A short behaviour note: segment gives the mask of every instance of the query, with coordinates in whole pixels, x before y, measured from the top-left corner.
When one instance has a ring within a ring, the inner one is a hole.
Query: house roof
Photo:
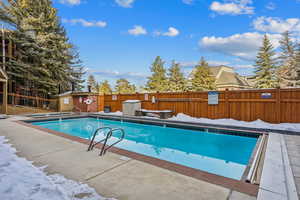
[[[217,88],[221,86],[229,86],[246,88],[250,88],[254,85],[248,82],[248,77],[241,76],[233,70],[235,69],[233,68],[228,66],[222,65],[219,66],[209,67],[211,74],[214,78],[215,76]],[[191,75],[195,72],[194,70],[196,69],[193,69],[189,78],[193,78],[192,77]]]
[[[76,91],[72,93],[72,96],[87,96],[98,95],[99,93],[90,92],[86,92]]]
[[[229,72],[225,71],[222,71],[219,77],[216,81],[216,84],[219,85],[230,85],[247,86],[251,86],[247,83],[246,79],[240,76],[236,73]]]
[[[68,92],[63,93],[56,95],[60,97],[63,96],[68,96],[72,94],[72,91],[68,91]]]
[[[256,77],[253,75],[245,77],[247,78],[247,82],[248,82],[250,86],[255,86],[256,81]]]
[[[222,67],[223,66],[218,66],[214,67],[209,67],[210,71],[213,76],[217,76],[217,75]]]

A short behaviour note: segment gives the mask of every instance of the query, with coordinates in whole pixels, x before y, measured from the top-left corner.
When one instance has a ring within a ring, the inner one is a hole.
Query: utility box
[[[141,101],[139,100],[125,100],[127,101],[123,101],[122,106],[123,115],[131,116],[135,116],[135,112],[136,110],[140,110],[141,108]]]

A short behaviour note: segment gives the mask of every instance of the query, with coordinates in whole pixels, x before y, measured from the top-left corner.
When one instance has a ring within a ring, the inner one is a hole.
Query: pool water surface
[[[127,122],[93,118],[77,118],[79,119],[56,120],[52,121],[34,122],[31,124],[86,139],[90,139],[97,128],[102,127],[123,128],[126,134],[124,140],[116,145],[116,147],[141,154],[193,168],[233,179],[240,180],[247,166],[258,139],[257,137],[250,137],[224,134],[194,130],[183,129]],[[120,135],[117,133],[114,137],[110,139],[108,143],[110,144],[117,140]],[[99,140],[104,138],[104,134],[100,132],[96,139]]]

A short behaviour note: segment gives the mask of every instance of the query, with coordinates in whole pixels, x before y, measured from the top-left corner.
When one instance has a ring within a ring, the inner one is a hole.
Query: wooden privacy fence
[[[19,105],[33,107],[46,109],[55,110],[55,112],[58,108],[58,100],[56,99],[48,99],[36,96],[30,96],[12,93],[8,93],[8,104],[15,105]],[[0,101],[2,100],[2,96],[3,92],[0,92]],[[2,102],[0,102],[0,104],[2,104]]]
[[[214,119],[229,118],[246,121],[253,121],[259,119],[273,123],[280,123],[285,122],[300,123],[300,88],[295,88],[293,89],[272,89],[250,90],[245,90],[219,91],[219,101],[218,105],[208,105],[208,92],[197,92],[171,93],[127,94],[109,95],[99,96],[99,110],[103,110],[104,106],[109,106],[112,112],[118,111],[122,111],[122,102],[126,100],[141,100],[143,109],[160,110],[172,110],[175,114],[182,113],[195,117],[200,117]],[[151,102],[153,97],[155,98],[155,103]]]

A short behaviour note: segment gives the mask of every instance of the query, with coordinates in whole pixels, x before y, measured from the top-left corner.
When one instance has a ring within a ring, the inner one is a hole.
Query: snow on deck
[[[123,113],[119,111],[106,113],[103,111],[99,111],[101,112],[94,112],[93,114],[109,115],[120,116],[124,115],[123,114]]]
[[[95,190],[86,184],[79,183],[75,181],[67,179],[58,174],[50,175],[46,175],[42,168],[38,168],[32,165],[32,163],[23,158],[18,157],[16,154],[16,149],[10,146],[4,136],[0,136],[0,195],[1,199],[12,200],[18,199],[43,200],[104,200],[106,199],[97,194]]]
[[[168,120],[181,121],[197,123],[215,124],[222,125],[237,126],[241,127],[258,128],[264,129],[281,130],[293,131],[300,132],[300,123],[286,123],[274,124],[262,121],[263,120],[258,120],[250,122],[242,121],[231,119],[215,119],[201,118],[197,118],[186,115],[182,113],[180,113]]]
[[[123,103],[140,103],[142,101],[138,100],[125,100],[127,101],[123,101]]]
[[[218,119],[198,118],[192,117],[188,115],[181,113],[179,113],[178,115],[168,119],[169,120],[177,121],[190,122],[196,123],[211,124],[221,125],[236,126],[240,127],[257,128],[263,129],[278,130],[282,130],[300,132],[300,123],[286,123],[274,124],[263,121],[259,119],[258,120],[249,122],[236,120],[234,119]],[[102,114],[108,115],[121,116],[124,114],[118,110],[117,112],[113,112],[109,113],[99,112],[93,114]]]

